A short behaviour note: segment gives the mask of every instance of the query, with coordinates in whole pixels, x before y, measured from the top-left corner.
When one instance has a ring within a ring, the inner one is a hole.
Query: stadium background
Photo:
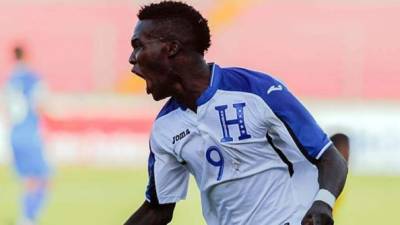
[[[352,149],[350,163],[351,172],[342,204],[336,213],[338,225],[399,223],[395,217],[400,196],[400,87],[400,32],[398,25],[400,18],[400,2],[393,0],[351,0],[347,1],[333,0],[268,0],[203,0],[189,2],[201,10],[209,20],[212,32],[212,46],[206,56],[208,60],[224,66],[242,66],[264,71],[283,80],[314,114],[320,125],[330,133],[341,131],[350,135]],[[149,1],[108,0],[0,0],[0,86],[2,86],[13,66],[11,51],[15,45],[21,44],[27,48],[30,64],[45,80],[51,92],[42,115],[48,156],[55,169],[52,195],[42,220],[41,225],[66,224],[121,224],[131,212],[141,204],[147,179],[146,174],[147,141],[152,121],[162,103],[154,103],[150,97],[143,95],[144,83],[130,74],[128,59],[131,50],[129,41],[134,27],[138,7]],[[18,187],[10,166],[10,153],[7,137],[8,133],[3,93],[0,97],[0,225],[11,225],[16,216]],[[187,200],[179,204],[172,224],[203,224],[196,187],[192,186]]]

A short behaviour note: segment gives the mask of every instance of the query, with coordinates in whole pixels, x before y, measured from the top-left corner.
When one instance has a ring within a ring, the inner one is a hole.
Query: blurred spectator
[[[333,135],[330,138],[336,147],[345,159],[347,163],[348,163],[350,151],[350,145],[348,136],[342,133],[337,133]],[[333,212],[335,217],[336,217],[338,213],[343,206],[342,207],[347,191],[346,185],[345,187],[340,195],[337,199]]]
[[[6,92],[8,107],[10,126],[10,139],[12,151],[14,167],[20,179],[23,190],[21,198],[22,202],[21,207],[20,217],[17,222],[17,225],[32,225],[36,224],[48,192],[49,178],[49,167],[44,155],[44,146],[40,131],[40,123],[38,110],[40,105],[40,96],[43,95],[43,88],[39,77],[27,67],[25,60],[25,53],[23,47],[15,47],[14,54],[16,60],[16,64],[14,69],[7,81],[6,86]]]
[[[340,133],[339,133],[332,135],[331,138],[330,138],[336,147],[340,152],[347,162],[348,162],[349,158],[350,145],[349,144],[349,139],[346,134]]]

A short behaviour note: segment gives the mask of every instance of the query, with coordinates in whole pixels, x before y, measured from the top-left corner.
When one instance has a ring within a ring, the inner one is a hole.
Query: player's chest
[[[264,123],[265,115],[260,115],[260,110],[251,106],[252,104],[245,101],[234,101],[225,103],[214,102],[199,108],[196,114],[188,110],[180,112],[175,118],[175,126],[169,130],[170,134],[170,146],[171,150],[178,160],[185,164],[193,174],[203,176],[206,168],[217,169],[224,167],[224,171],[231,170],[235,172],[239,164],[255,162],[260,159],[254,159],[253,157],[259,155],[256,151],[265,151],[266,138],[265,137],[268,126]],[[222,176],[217,173],[216,177]]]

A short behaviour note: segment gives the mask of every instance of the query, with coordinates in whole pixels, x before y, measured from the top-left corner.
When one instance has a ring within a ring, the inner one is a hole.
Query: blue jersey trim
[[[155,181],[154,167],[155,163],[155,158],[154,154],[150,149],[150,154],[148,160],[148,173],[149,179],[145,195],[146,195],[146,199],[152,204],[159,204],[159,201],[157,195]]]
[[[275,114],[283,123],[292,137],[297,146],[301,151],[310,161],[314,162],[320,152],[329,142],[329,138],[322,130],[308,111],[289,91],[284,84],[269,75],[258,72],[240,68],[225,68],[220,70],[221,77],[218,89],[229,91],[235,91],[252,93],[262,98]]]
[[[294,173],[293,165],[282,151],[282,150],[277,147],[273,142],[273,138],[267,132],[266,136],[268,141],[271,146],[275,151],[283,162],[287,165],[288,169],[288,170],[290,177],[292,177]]]
[[[182,107],[174,98],[170,98],[160,111],[156,118],[156,120],[172,112],[181,107],[182,109]]]
[[[214,95],[218,89],[220,83],[221,77],[221,69],[218,65],[214,64],[212,64],[212,69],[209,87],[207,88],[197,100],[196,102],[198,106],[199,106],[205,103],[211,99]]]

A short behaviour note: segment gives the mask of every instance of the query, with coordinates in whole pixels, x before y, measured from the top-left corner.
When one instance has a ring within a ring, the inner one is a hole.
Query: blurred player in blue
[[[24,51],[21,47],[15,47],[14,52],[15,58],[17,62],[6,86],[9,114],[11,125],[11,144],[15,169],[22,183],[23,189],[21,212],[20,218],[17,222],[17,225],[36,225],[37,221],[47,195],[49,182],[49,167],[44,155],[44,148],[40,130],[40,123],[38,113],[39,102],[42,90],[41,89],[42,84],[39,77],[27,67],[24,60],[25,56]]]
[[[127,220],[126,225],[166,225],[171,221],[175,204],[186,197],[189,175],[193,175],[200,190],[203,215],[208,225],[333,225],[332,209],[345,184],[347,169],[346,162],[327,136],[318,125],[311,115],[282,82],[267,74],[242,68],[224,68],[214,63],[207,63],[203,57],[210,45],[210,34],[206,19],[194,8],[182,2],[165,1],[144,6],[138,13],[138,20],[131,41],[133,51],[129,60],[133,67],[131,71],[146,81],[147,91],[156,101],[170,97],[154,122],[150,138],[149,177],[145,200],[141,207]],[[253,34],[249,34],[250,41]]]

